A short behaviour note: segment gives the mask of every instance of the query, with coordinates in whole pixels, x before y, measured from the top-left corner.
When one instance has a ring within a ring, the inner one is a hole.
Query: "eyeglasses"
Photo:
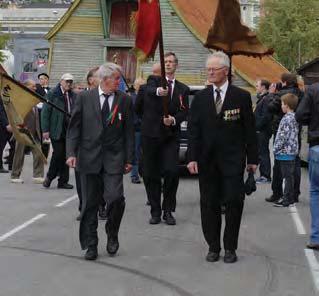
[[[205,69],[209,72],[215,72],[225,68],[225,66],[223,66],[219,68],[207,68]]]
[[[65,80],[66,83],[72,84],[73,82],[73,80]]]

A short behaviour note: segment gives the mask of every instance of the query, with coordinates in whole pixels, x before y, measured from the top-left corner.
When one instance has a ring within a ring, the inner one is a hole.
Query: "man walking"
[[[311,229],[310,240],[306,247],[313,249],[319,250],[319,85],[318,83],[311,86],[307,89],[306,95],[298,107],[295,115],[298,122],[304,125],[308,125],[309,158],[309,168],[310,190],[310,201],[311,223]]]
[[[121,77],[121,69],[118,65],[111,63],[106,63],[99,68],[100,84],[98,88],[83,92],[78,95],[72,115],[67,136],[67,163],[71,168],[76,166],[81,175],[82,195],[83,200],[80,227],[80,241],[82,249],[87,249],[85,260],[95,260],[98,255],[97,248],[98,242],[97,229],[98,223],[97,219],[100,191],[99,187],[102,179],[104,191],[103,195],[107,204],[108,218],[105,226],[107,237],[107,252],[111,255],[115,255],[119,247],[118,234],[125,207],[125,201],[123,189],[123,174],[131,171],[134,154],[134,136],[133,113],[130,97],[118,90]]]
[[[41,114],[41,120],[43,135],[43,139],[46,140],[51,139],[53,150],[53,152],[49,168],[43,186],[47,188],[50,187],[52,180],[59,176],[58,184],[58,188],[65,189],[73,189],[73,185],[69,184],[69,169],[65,162],[66,160],[66,150],[65,145],[67,128],[69,123],[69,116],[65,114],[70,113],[73,105],[74,95],[71,89],[74,80],[73,75],[67,73],[62,75],[61,79],[57,86],[49,92],[47,96],[48,100],[65,111],[66,113],[62,113],[62,112],[55,109],[51,106],[47,104],[44,105]]]
[[[247,162],[247,170],[255,172],[258,163],[255,124],[251,100],[249,93],[235,86],[229,85],[228,78],[230,63],[228,56],[221,52],[216,52],[207,58],[206,66],[209,79],[213,84],[196,94],[192,104],[189,123],[189,154],[190,160],[188,167],[191,174],[199,173],[200,200],[202,227],[205,239],[209,247],[209,251],[206,260],[210,262],[219,261],[221,248],[220,237],[222,220],[221,205],[225,205],[225,226],[223,242],[225,251],[224,263],[232,263],[237,261],[236,249],[237,249],[239,231],[245,196],[243,176],[245,167]]]
[[[143,175],[144,183],[149,201],[151,206],[151,215],[150,224],[160,224],[162,212],[164,221],[169,225],[175,225],[176,221],[171,212],[175,212],[176,204],[176,195],[179,181],[178,170],[178,157],[179,143],[180,123],[186,119],[188,111],[188,102],[189,88],[184,84],[175,79],[175,73],[178,66],[178,59],[174,53],[170,52],[164,55],[166,77],[168,85],[167,89],[161,88],[161,77],[152,75],[148,78],[146,89],[146,93],[143,98],[143,114],[141,126],[143,159]],[[168,117],[164,116],[163,105],[163,97],[168,96]],[[162,185],[161,180],[162,174],[164,179],[163,188],[163,202],[161,206],[161,193]]]

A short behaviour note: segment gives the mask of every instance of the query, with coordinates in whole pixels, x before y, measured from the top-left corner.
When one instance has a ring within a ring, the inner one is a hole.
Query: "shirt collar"
[[[171,80],[174,85],[175,82],[175,77],[172,79],[168,79],[170,78],[166,77],[167,81]]]
[[[220,89],[222,94],[226,94],[226,93],[229,83],[227,79],[226,81],[221,87],[217,87],[214,83],[213,85],[214,91],[215,94],[215,90],[219,88]]]

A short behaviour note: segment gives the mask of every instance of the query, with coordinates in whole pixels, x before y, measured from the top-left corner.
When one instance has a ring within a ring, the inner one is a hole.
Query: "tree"
[[[287,68],[291,71],[295,71],[299,66],[319,56],[319,0],[265,0],[264,5],[264,16],[261,18],[257,33],[260,40],[266,45],[275,50],[275,58]]]

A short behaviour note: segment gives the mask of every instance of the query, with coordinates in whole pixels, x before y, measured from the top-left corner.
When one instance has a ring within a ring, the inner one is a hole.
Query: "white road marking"
[[[290,212],[296,227],[297,231],[299,235],[305,235],[306,233],[305,228],[299,214],[298,210],[296,206],[292,207],[289,207],[289,210]]]
[[[74,195],[69,198],[61,202],[54,206],[57,207],[62,207],[68,203],[74,200],[78,197],[78,195]]]
[[[24,223],[19,226],[18,226],[5,234],[1,236],[0,237],[0,242],[4,241],[5,240],[21,230],[25,228],[36,221],[47,215],[45,214],[40,214],[38,215]]]
[[[317,260],[313,250],[307,249],[305,249],[305,254],[308,261],[315,286],[315,287],[318,293],[319,291],[319,264]]]

